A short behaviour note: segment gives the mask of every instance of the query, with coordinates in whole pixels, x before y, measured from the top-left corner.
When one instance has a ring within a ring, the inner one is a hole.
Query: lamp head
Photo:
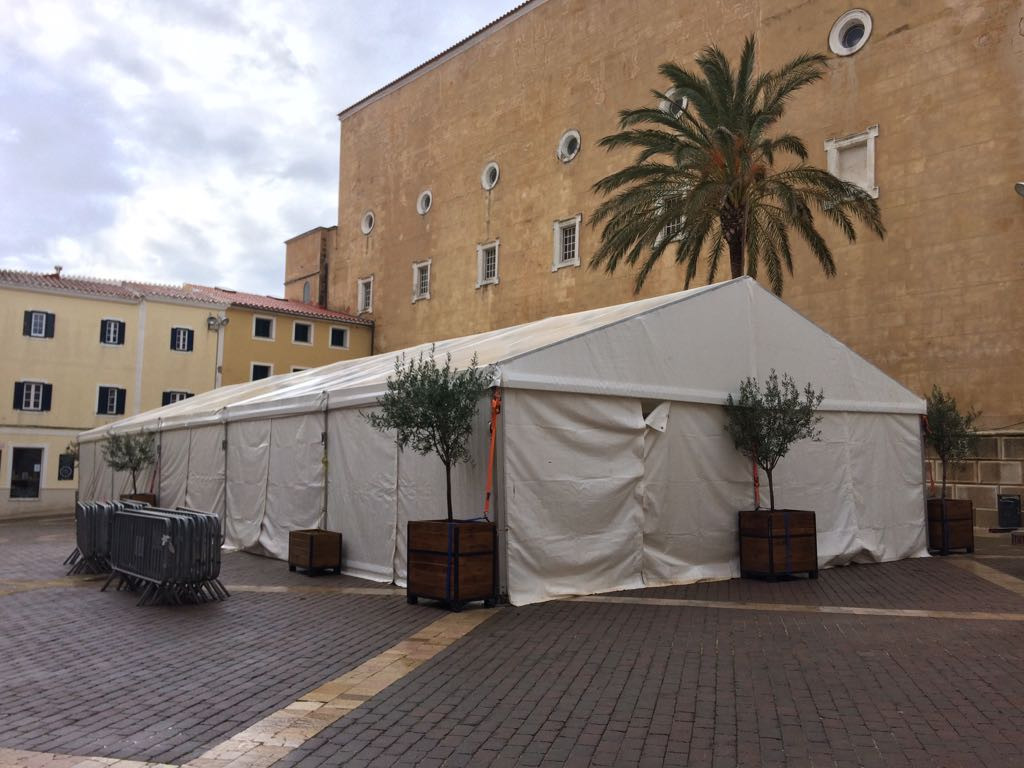
[[[1018,181],[1015,185],[1015,190],[1019,196],[1024,197],[1024,181]]]

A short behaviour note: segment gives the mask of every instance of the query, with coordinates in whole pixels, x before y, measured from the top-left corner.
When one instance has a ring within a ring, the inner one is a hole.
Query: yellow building
[[[376,320],[375,352],[516,324],[541,317],[633,300],[633,272],[622,268],[613,276],[586,268],[600,235],[586,223],[601,200],[590,191],[595,181],[633,161],[631,152],[607,152],[596,143],[616,130],[619,109],[656,104],[650,89],[667,87],[657,68],[668,60],[690,68],[703,47],[715,42],[735,61],[747,34],[756,34],[760,69],[775,68],[805,50],[829,53],[828,75],[792,100],[783,128],[804,138],[813,163],[859,184],[876,196],[889,234],[883,242],[865,233],[851,246],[836,233],[831,236],[839,277],[827,280],[802,243],[795,253],[795,276],[786,278],[784,300],[919,394],[938,384],[983,411],[983,427],[998,427],[1024,421],[1024,381],[1019,374],[1024,356],[1024,200],[1013,188],[1024,176],[1024,37],[1020,32],[1020,3],[1001,0],[960,4],[918,0],[850,4],[844,0],[672,3],[655,0],[532,0],[340,113],[340,177],[337,227],[314,231],[289,243],[286,285],[297,291],[309,280],[327,282],[327,306]],[[684,274],[667,256],[648,280],[641,297],[679,290]]]
[[[370,354],[374,326],[368,319],[324,309],[313,304],[216,288],[187,286],[193,291],[227,305],[226,316],[227,322],[223,327],[222,373],[217,386],[239,383],[320,366]]]
[[[9,393],[0,404],[0,518],[72,511],[78,477],[65,451],[79,432],[229,384],[328,363],[369,353],[372,335],[371,322],[302,303],[200,286],[169,286],[62,276],[59,271],[49,275],[0,269],[0,325],[7,339],[0,368],[0,390]]]
[[[69,277],[0,270],[0,325],[7,339],[0,368],[0,390],[7,393],[0,407],[0,517],[71,511],[78,482],[73,466],[65,455],[65,450],[79,432],[213,388],[216,374],[218,333],[208,331],[208,318],[220,318],[229,305],[203,295],[193,295],[181,288]]]

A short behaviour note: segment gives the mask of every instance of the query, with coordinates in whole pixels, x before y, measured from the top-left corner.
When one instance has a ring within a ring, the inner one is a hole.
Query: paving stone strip
[[[171,764],[144,762],[116,758],[84,757],[8,749],[0,747],[0,768],[177,768]]]
[[[1021,596],[1024,596],[1024,580],[970,559],[958,559],[949,561],[955,566]]]
[[[494,610],[479,609],[458,613],[449,613],[420,631],[340,677],[326,683],[302,696],[299,700],[272,714],[186,764],[187,768],[225,768],[236,765],[244,765],[248,768],[263,768],[269,766],[306,742],[328,726],[333,724],[470,632],[495,614]]]
[[[966,620],[1024,622],[1024,613],[969,611],[944,611],[909,609],[899,609],[793,604],[718,601],[675,598],[663,598],[604,595],[566,597],[566,601],[631,605],[674,606],[767,612],[840,614],[851,615]],[[1024,595],[1024,582],[993,570],[994,576],[989,580],[996,581],[996,577],[1017,582],[1017,587]]]

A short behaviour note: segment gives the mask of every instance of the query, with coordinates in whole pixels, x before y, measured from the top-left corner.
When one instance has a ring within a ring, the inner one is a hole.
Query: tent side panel
[[[265,512],[259,537],[259,544],[265,552],[278,559],[287,560],[289,531],[316,527],[320,521],[323,501],[324,475],[322,434],[323,430],[323,412],[314,412],[298,416],[277,418],[270,422],[271,430],[269,472]]]
[[[187,429],[162,432],[160,436],[160,445],[159,490],[158,499],[161,506],[171,508],[184,504],[185,498],[190,437]]]
[[[223,425],[216,424],[192,428],[189,432],[189,445],[187,491],[184,502],[187,507],[216,514],[223,520],[225,497],[224,469],[225,455],[223,444],[225,429]]]
[[[255,546],[258,541],[266,505],[266,492],[268,477],[271,426],[269,421],[248,421],[229,424],[227,428],[226,476],[226,545],[242,549]]]
[[[753,507],[751,467],[736,450],[723,428],[725,418],[721,407],[699,404],[671,403],[662,432],[652,427],[646,430],[643,493],[644,518],[643,533],[643,574],[645,584],[651,586],[739,576],[737,553],[737,510]]]
[[[369,425],[358,408],[329,411],[328,419],[328,463],[329,471],[327,529],[343,533],[343,570],[348,574],[377,581],[390,582],[394,579],[394,557],[396,541],[396,446],[393,438],[379,432]]]
[[[639,400],[506,389],[502,416],[505,424],[505,488],[508,534],[509,598],[517,606],[569,594],[582,594],[641,587],[642,513],[639,494],[643,473],[644,424]]]
[[[89,442],[79,444],[79,500],[87,501],[96,499],[99,464],[102,460],[99,454],[99,444],[95,442]]]
[[[853,414],[851,428],[851,458],[853,483],[856,490],[856,513],[860,551],[854,558],[854,562],[887,561],[927,555],[923,477],[919,417],[913,415]]]

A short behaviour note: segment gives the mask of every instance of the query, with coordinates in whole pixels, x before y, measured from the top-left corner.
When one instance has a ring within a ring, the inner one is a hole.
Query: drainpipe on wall
[[[215,375],[214,388],[219,388],[222,384],[222,373],[224,342],[224,329],[228,319],[227,317],[221,316],[217,328],[217,345],[216,352]]]

